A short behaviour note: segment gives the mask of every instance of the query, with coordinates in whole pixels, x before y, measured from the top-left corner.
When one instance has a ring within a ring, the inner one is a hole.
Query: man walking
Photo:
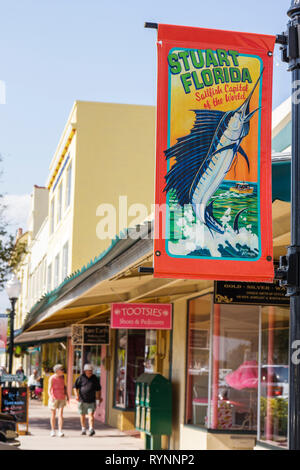
[[[82,429],[81,435],[86,435],[86,415],[88,415],[89,425],[89,436],[93,436],[95,434],[94,425],[94,415],[96,408],[100,403],[102,401],[101,396],[101,387],[98,378],[93,373],[93,366],[90,364],[85,364],[83,374],[79,376],[76,380],[74,388],[77,401],[79,401],[78,408]]]

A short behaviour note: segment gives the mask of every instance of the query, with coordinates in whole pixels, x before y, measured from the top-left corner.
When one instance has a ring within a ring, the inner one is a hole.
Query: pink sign
[[[149,329],[168,330],[172,329],[172,304],[150,304],[146,303],[142,304],[136,303],[113,303],[111,306],[111,328],[120,329]]]

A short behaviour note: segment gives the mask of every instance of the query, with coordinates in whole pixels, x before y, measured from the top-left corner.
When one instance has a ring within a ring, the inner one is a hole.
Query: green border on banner
[[[261,258],[261,214],[260,207],[261,203],[260,196],[260,174],[261,152],[261,113],[262,91],[262,82],[261,80],[259,91],[259,110],[258,133],[258,178],[257,185],[258,205],[257,203],[258,211],[258,225],[259,247],[259,252],[258,256],[254,258],[222,257],[223,256],[217,257],[178,255],[170,254],[168,245],[169,239],[165,238],[165,246],[166,252],[171,258],[194,259],[215,260],[238,261],[251,261],[255,262]],[[168,73],[168,125],[167,148],[170,148],[170,126],[171,92],[171,74],[169,68]],[[170,226],[169,199],[169,195],[167,192],[166,199],[167,206],[166,223],[166,234],[168,234]],[[263,61],[260,56],[249,54],[242,54],[241,52],[240,56],[245,57],[249,57],[258,59],[261,65],[260,72],[261,73],[263,69]],[[174,51],[193,50],[198,50],[191,48],[184,48],[177,47],[170,49],[169,54]],[[170,163],[171,162],[167,161],[167,169],[169,172]],[[212,51],[216,53],[216,50]]]

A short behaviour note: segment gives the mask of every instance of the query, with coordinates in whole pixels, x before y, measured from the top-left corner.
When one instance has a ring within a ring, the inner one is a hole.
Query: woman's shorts
[[[96,409],[96,404],[95,402],[89,403],[83,402],[79,402],[78,406],[78,410],[80,415],[84,415],[94,413]]]
[[[54,410],[58,409],[63,408],[66,406],[66,400],[57,400],[49,399],[48,404],[48,406],[50,410]]]

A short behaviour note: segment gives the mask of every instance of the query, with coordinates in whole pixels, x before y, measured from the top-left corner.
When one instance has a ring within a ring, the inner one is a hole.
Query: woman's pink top
[[[50,389],[52,397],[56,400],[64,400],[65,398],[65,387],[64,376],[56,377],[58,376],[53,375],[51,379],[51,387]]]

